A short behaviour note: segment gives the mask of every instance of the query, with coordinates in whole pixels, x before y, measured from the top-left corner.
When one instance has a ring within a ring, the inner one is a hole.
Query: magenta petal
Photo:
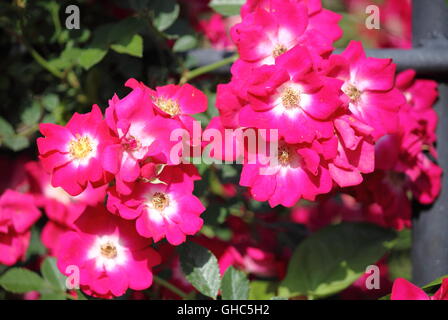
[[[406,280],[402,278],[397,278],[394,282],[391,295],[391,300],[429,300],[428,296],[423,290]]]

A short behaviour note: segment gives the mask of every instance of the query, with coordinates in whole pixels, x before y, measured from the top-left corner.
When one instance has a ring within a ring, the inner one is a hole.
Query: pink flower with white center
[[[330,173],[334,181],[341,187],[345,187],[357,185],[361,183],[363,179],[362,174],[370,173],[374,171],[375,157],[375,151],[373,138],[371,135],[373,129],[351,116],[347,115],[343,115],[334,120],[335,132],[338,138],[338,155],[329,166]]]
[[[96,188],[94,188],[89,184],[83,192],[76,196],[72,196],[59,187],[56,188],[51,185],[51,176],[44,171],[40,163],[35,161],[30,161],[24,166],[30,178],[30,184],[31,186],[30,193],[34,195],[37,206],[44,208],[46,214],[50,221],[48,221],[42,230],[41,237],[42,242],[49,250],[49,254],[54,254],[61,236],[67,231],[73,228],[73,223],[84,211],[89,206],[95,206],[104,201],[106,193],[107,185]]]
[[[37,143],[39,150],[40,158],[44,169],[52,175],[52,187],[62,187],[67,193],[73,196],[77,195],[87,188],[89,182],[96,187],[106,184],[112,179],[112,176],[103,170],[100,159],[105,147],[110,144],[114,143],[115,139],[111,134],[110,131],[102,117],[101,111],[97,105],[94,105],[91,112],[84,114],[75,113],[65,127],[48,123],[40,124],[40,131],[46,137],[37,139]]]
[[[244,17],[248,14],[254,11],[258,8],[263,8],[261,9],[269,10],[271,6],[272,0],[247,0],[245,4],[241,8],[241,16]],[[308,12],[311,16],[319,13],[322,9],[321,0],[284,0],[284,2],[297,3],[302,3],[307,6]]]
[[[178,245],[186,240],[186,235],[193,235],[201,229],[203,222],[199,215],[206,210],[199,199],[192,195],[194,186],[193,180],[197,179],[191,170],[184,170],[179,166],[166,166],[158,178],[163,183],[137,182],[131,194],[127,196],[120,196],[113,187],[108,194],[108,210],[119,215],[123,218],[132,220],[137,219],[135,221],[137,232],[144,237],[151,238],[156,242],[165,237],[172,245]]]
[[[257,163],[253,164],[244,164],[240,179],[240,185],[249,187],[252,197],[258,201],[269,201],[270,206],[274,207],[280,204],[286,207],[290,207],[297,203],[302,198],[308,200],[313,201],[317,195],[327,193],[332,189],[333,183],[328,168],[328,161],[336,156],[337,140],[334,138],[328,140],[314,141],[313,144],[288,144],[283,141],[279,141],[278,152],[278,159],[277,164],[269,163],[260,153],[257,158]],[[262,169],[271,174],[260,174]]]
[[[318,41],[328,42],[329,41],[334,42],[341,38],[343,32],[338,24],[342,17],[338,14],[332,11],[323,8],[322,5],[321,0],[282,0],[283,3],[288,1],[292,4],[297,4],[301,3],[307,7],[308,17],[308,26],[306,32],[311,31],[313,32],[310,37],[310,41],[316,40],[317,43],[311,42],[314,45],[319,45]],[[271,0],[249,0],[241,7],[241,15],[244,19],[246,15],[254,11],[259,8],[269,11],[282,3],[276,3]]]
[[[30,230],[33,224],[40,218],[41,214],[39,210],[35,205],[33,195],[25,194],[9,189],[8,189],[0,196],[0,264],[12,265],[24,257],[30,240]]]
[[[232,38],[238,49],[240,57],[239,63],[254,67],[274,64],[276,58],[298,45],[310,48],[313,59],[319,62],[320,56],[330,53],[333,49],[332,45],[343,33],[337,24],[341,17],[336,14],[326,10],[322,10],[321,6],[314,3],[309,7],[307,1],[294,1],[272,0],[268,1],[249,1],[242,9],[242,22],[231,29]]]
[[[175,85],[171,84],[159,87],[153,90],[145,86],[144,84],[133,79],[129,79],[125,85],[134,89],[141,88],[150,94],[154,113],[168,119],[177,120],[186,129],[191,133],[193,132],[193,123],[194,119],[191,115],[207,111],[208,104],[207,97],[203,92],[188,84],[180,85]]]
[[[173,143],[169,140],[171,131],[179,127],[175,121],[154,115],[149,91],[137,86],[134,90],[121,100],[115,95],[109,102],[109,106],[106,110],[106,119],[108,126],[118,135],[118,140],[114,143],[106,146],[102,155],[102,164],[106,171],[115,175],[117,189],[120,193],[127,194],[131,192],[133,183],[139,178],[141,161],[145,160],[148,156],[157,156],[161,158],[166,162],[170,161],[169,153]]]
[[[94,207],[89,207],[75,222],[76,230],[65,233],[61,239],[58,251],[57,262],[59,270],[67,276],[71,273],[69,266],[75,266],[79,268],[79,277],[81,289],[88,294],[103,297],[122,296],[128,288],[135,290],[145,290],[152,284],[152,267],[160,263],[160,255],[150,247],[151,242],[137,234],[132,223],[109,214],[104,207]]]
[[[106,185],[96,188],[94,188],[89,184],[83,192],[76,196],[72,196],[59,187],[56,188],[51,185],[51,176],[44,171],[40,163],[35,161],[30,161],[25,166],[26,170],[31,178],[31,192],[35,197],[37,206],[44,208],[47,215],[50,219],[63,225],[70,226],[88,206],[95,206],[103,201],[105,197],[107,187]]]
[[[402,93],[394,87],[395,73],[396,66],[393,64],[391,59],[381,59],[366,57],[364,51],[360,42],[352,41],[341,55],[331,55],[329,62],[328,76],[335,77],[344,81],[342,88],[348,102],[348,108],[355,117],[374,129],[373,134],[374,138],[376,139],[387,133],[392,133],[397,131],[398,123],[398,112],[401,106],[405,103],[405,99]]]
[[[314,138],[330,138],[333,134],[333,124],[331,120],[335,113],[342,103],[340,99],[340,87],[342,82],[336,79],[319,76],[313,70],[313,65],[307,50],[301,47],[297,47],[278,58],[276,66],[263,66],[253,72],[252,80],[248,86],[248,96],[249,104],[242,108],[239,115],[240,126],[253,127],[261,129],[278,129],[280,136],[284,137],[287,143],[312,142]]]

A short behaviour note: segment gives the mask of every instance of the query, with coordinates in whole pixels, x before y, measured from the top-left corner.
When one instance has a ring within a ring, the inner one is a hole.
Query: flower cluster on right
[[[367,57],[360,42],[352,41],[341,54],[333,54],[333,43],[343,35],[338,23],[340,16],[321,7],[320,1],[274,0],[270,1],[248,1],[241,9],[242,21],[231,28],[231,35],[240,56],[231,68],[232,78],[230,82],[218,86],[216,103],[221,115],[209,125],[222,131],[229,128],[278,129],[278,169],[274,175],[260,175],[260,167],[267,166],[263,162],[243,165],[240,184],[249,188],[251,196],[257,201],[268,201],[272,208],[278,205],[292,207],[301,199],[313,201],[319,198],[315,205],[300,207],[293,213],[293,220],[312,226],[318,224],[325,225],[333,219],[352,221],[368,221],[399,230],[410,226],[411,202],[414,198],[422,204],[431,204],[440,192],[442,170],[437,166],[436,137],[437,115],[433,108],[438,95],[436,81],[417,79],[413,69],[396,74],[396,67],[392,60]],[[327,201],[333,201],[336,193],[343,202],[337,201],[342,210],[325,211]]]

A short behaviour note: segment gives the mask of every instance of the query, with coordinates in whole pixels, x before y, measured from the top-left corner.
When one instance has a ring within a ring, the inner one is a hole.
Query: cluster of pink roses
[[[314,201],[318,196],[343,188],[361,202],[369,220],[399,229],[410,226],[410,205],[409,192],[423,204],[431,203],[439,193],[441,170],[430,158],[437,158],[434,147],[437,116],[432,107],[437,96],[436,82],[416,79],[412,69],[395,76],[396,67],[391,60],[367,57],[360,43],[352,41],[342,54],[333,54],[333,44],[342,34],[337,24],[339,16],[321,7],[320,1],[282,0],[248,1],[242,8],[242,22],[232,28],[232,37],[238,49],[239,59],[231,66],[232,78],[229,84],[218,85],[217,104],[221,116],[211,124],[219,129],[232,128],[277,129],[279,134],[278,147],[278,169],[274,175],[260,175],[260,167],[267,166],[263,162],[243,165],[240,185],[249,187],[253,199],[267,201],[273,207],[279,204],[290,207],[302,199]]]
[[[437,116],[432,106],[437,98],[436,82],[417,79],[414,71],[408,70],[396,75],[396,67],[391,60],[367,57],[360,43],[352,41],[342,54],[333,54],[333,45],[343,34],[338,25],[341,16],[321,7],[321,0],[248,0],[241,10],[241,21],[231,29],[231,38],[240,56],[231,68],[232,78],[229,83],[218,85],[216,103],[220,115],[210,122],[209,129],[278,130],[278,141],[262,134],[257,138],[278,146],[278,160],[274,174],[260,174],[268,165],[260,154],[256,163],[244,163],[239,184],[248,188],[250,197],[258,201],[267,201],[272,208],[278,205],[292,207],[290,220],[306,225],[313,231],[334,221],[366,221],[397,229],[410,227],[412,198],[429,205],[439,195],[442,170],[436,165],[437,153],[435,149]],[[122,99],[114,95],[103,115],[96,104],[88,114],[75,114],[65,126],[41,124],[42,137],[38,139],[39,161],[22,161],[23,176],[9,178],[14,182],[0,189],[0,264],[12,265],[24,257],[30,238],[30,228],[40,217],[39,207],[45,210],[48,220],[42,232],[42,240],[50,254],[57,257],[59,270],[67,276],[70,265],[79,267],[81,289],[90,295],[108,298],[123,295],[127,289],[142,290],[151,286],[153,268],[163,262],[174,270],[172,279],[187,289],[191,288],[180,275],[178,256],[171,259],[172,248],[186,241],[186,236],[196,234],[202,227],[201,213],[206,210],[199,199],[193,195],[194,182],[201,178],[194,165],[173,163],[170,156],[175,142],[170,139],[170,134],[179,127],[193,134],[193,115],[207,110],[207,97],[189,84],[162,86],[154,90],[131,78],[126,84],[132,91]],[[200,237],[194,240],[211,249],[218,259],[222,274],[230,264],[260,276],[283,278],[289,252],[280,252],[271,230],[254,225],[260,241],[253,240],[248,226],[239,218],[233,217],[227,220],[234,237],[228,242]],[[151,244],[166,239],[159,249],[165,261]],[[235,156],[232,149],[220,155],[226,160]],[[303,205],[301,199],[318,202]],[[254,150],[244,145],[246,155]],[[223,48],[229,48],[230,43],[221,43]],[[11,168],[4,171],[17,172]]]
[[[51,124],[41,124],[40,129],[44,137],[37,139],[40,161],[25,163],[27,175],[21,192],[8,189],[1,197],[0,229],[2,238],[7,237],[0,245],[7,247],[0,256],[0,262],[11,266],[24,256],[30,236],[29,228],[41,216],[38,207],[45,208],[49,221],[42,231],[42,241],[57,258],[60,271],[67,274],[67,266],[74,265],[80,268],[80,283],[83,290],[90,294],[103,297],[120,296],[129,288],[140,290],[147,288],[152,282],[151,267],[160,263],[160,256],[149,245],[164,238],[172,245],[178,245],[185,241],[187,235],[193,235],[201,229],[203,222],[200,216],[205,209],[199,199],[193,196],[194,181],[201,178],[193,164],[171,164],[169,154],[171,148],[170,133],[177,128],[192,129],[193,114],[205,111],[207,107],[207,98],[202,92],[187,84],[182,86],[168,85],[153,90],[132,79],[125,84],[133,90],[121,100],[116,95],[111,99],[104,118],[98,106],[94,105],[91,112],[84,114],[74,114],[66,126]],[[103,202],[107,194],[107,205]]]

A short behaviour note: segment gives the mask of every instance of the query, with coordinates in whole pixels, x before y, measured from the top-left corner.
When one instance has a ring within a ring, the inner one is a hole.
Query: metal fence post
[[[413,223],[413,242],[412,251],[413,281],[419,285],[423,285],[443,275],[448,274],[448,78],[445,73],[445,77],[435,78],[439,83],[439,91],[440,97],[435,107],[439,116],[439,121],[437,133],[438,139],[437,145],[439,156],[438,162],[445,172],[442,184],[442,191],[436,202],[431,206],[420,210],[414,214]],[[445,0],[413,0],[413,44],[414,48],[446,50],[448,53],[448,6]],[[428,73],[427,77],[432,76]]]

